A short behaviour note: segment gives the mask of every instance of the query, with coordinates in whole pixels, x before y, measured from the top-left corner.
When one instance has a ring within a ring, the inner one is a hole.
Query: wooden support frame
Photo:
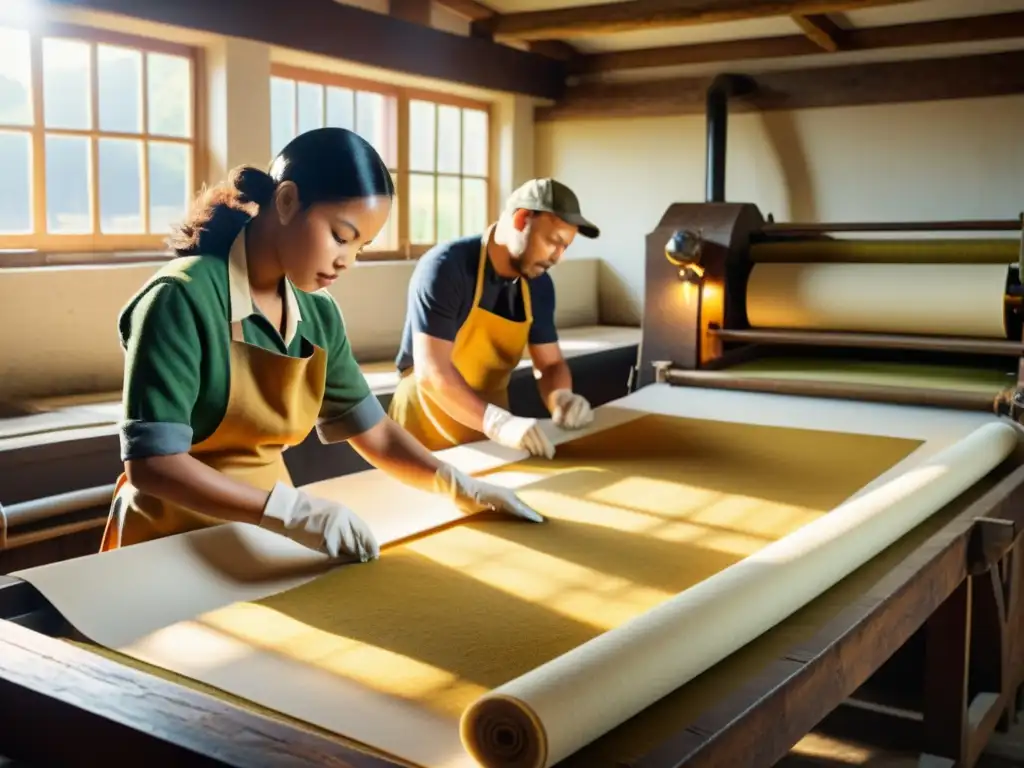
[[[51,4],[112,13],[219,34],[252,39],[268,44],[430,78],[555,100],[564,90],[566,70],[562,62],[479,38],[457,35],[330,0],[295,0],[289,4],[271,0],[164,0],[51,0]]]
[[[909,0],[685,0],[673,2],[662,0],[633,0],[629,2],[615,2],[546,10],[501,14],[481,23],[495,37],[524,40],[542,40],[685,26],[780,16],[816,15],[898,4]]]
[[[628,768],[690,768],[742,764],[755,768],[768,768],[858,689],[923,626],[948,636],[970,631],[964,620],[974,595],[972,579],[996,569],[1021,542],[1017,534],[1006,551],[1006,525],[1024,526],[1024,466],[1004,466],[987,488],[977,488],[952,504],[957,515],[893,566],[811,638],[791,648],[758,675],[640,757],[628,763]],[[31,586],[15,579],[0,576],[0,705],[5,713],[5,727],[0,733],[0,755],[48,764],[71,762],[77,739],[50,739],[37,723],[59,721],[69,736],[89,733],[93,761],[124,758],[138,764],[187,759],[189,764],[233,766],[323,765],[356,768],[393,768],[393,761],[362,753],[337,741],[278,722],[85,651],[53,637],[65,631],[62,618]],[[963,684],[964,664],[934,668],[933,690],[954,692],[934,717],[955,718]],[[1013,710],[1021,670],[1005,664],[1002,679],[1007,683],[992,711]],[[1019,605],[1020,570],[1002,568],[1001,573],[1016,575],[1002,581],[1015,596],[1004,605]],[[997,724],[990,716],[974,733],[972,751]],[[1006,612],[1003,629],[1019,626],[1019,617]],[[979,533],[994,526],[978,518],[996,518],[999,535]],[[1017,648],[1021,639],[1012,632],[1005,649]],[[961,733],[962,722],[948,721],[953,733]]]
[[[753,85],[751,92],[730,100],[730,111],[767,111],[912,102],[1008,95],[1024,92],[1024,51],[1004,53],[827,67],[812,69],[768,72],[748,76]],[[713,77],[692,77],[645,82],[592,83],[575,86],[554,106],[538,108],[535,113],[536,122],[582,119],[654,117],[705,113],[705,93]]]
[[[583,55],[570,64],[575,74],[591,74],[610,71],[679,66],[694,64],[762,59],[793,58],[822,53],[823,47],[804,34],[608,52]],[[862,51],[917,47],[930,45],[1010,39],[1024,36],[1024,11],[981,16],[884,26],[836,30],[829,26],[829,33],[842,51]],[[821,17],[805,17],[819,23]]]

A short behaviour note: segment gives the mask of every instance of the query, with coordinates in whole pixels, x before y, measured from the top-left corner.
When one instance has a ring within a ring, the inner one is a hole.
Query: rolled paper
[[[548,768],[619,725],[706,670],[806,605],[953,500],[1006,458],[1018,442],[1015,428],[1004,422],[990,422],[913,469],[841,505],[834,510],[645,613],[589,641],[478,698],[463,714],[459,731],[466,750],[485,768]]]

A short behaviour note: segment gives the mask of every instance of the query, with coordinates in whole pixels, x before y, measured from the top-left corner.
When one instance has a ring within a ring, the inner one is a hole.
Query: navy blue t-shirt
[[[473,304],[482,240],[482,235],[474,235],[437,245],[419,259],[409,284],[407,314],[396,364],[401,372],[413,365],[413,335],[420,332],[452,342],[467,317]],[[487,258],[480,307],[507,319],[522,322],[525,316],[521,284],[526,278],[508,279],[497,274]],[[533,320],[529,333],[529,344],[553,343],[558,340],[555,324],[555,292],[551,276],[545,273],[529,281]]]

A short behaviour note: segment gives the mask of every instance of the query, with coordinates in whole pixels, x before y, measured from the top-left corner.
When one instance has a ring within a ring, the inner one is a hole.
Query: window
[[[56,25],[37,32],[0,26],[0,166],[6,170],[0,177],[0,249],[33,249],[55,251],[164,249],[163,241],[173,224],[185,215],[194,186],[196,157],[193,100],[195,60],[189,48],[98,31]]]
[[[396,203],[386,228],[361,258],[365,260],[418,257],[436,242],[483,231],[490,220],[490,176],[489,169],[490,117],[488,104],[280,65],[274,65],[271,80],[271,136],[274,155],[299,133],[323,126],[337,126],[356,131],[376,148],[392,173],[397,189]]]

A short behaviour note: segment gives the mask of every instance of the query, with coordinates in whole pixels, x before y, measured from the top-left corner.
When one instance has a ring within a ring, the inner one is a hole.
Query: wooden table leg
[[[925,627],[926,637],[922,746],[918,768],[958,768],[963,765],[968,745],[967,721],[972,599],[972,578],[967,577],[927,621]]]

